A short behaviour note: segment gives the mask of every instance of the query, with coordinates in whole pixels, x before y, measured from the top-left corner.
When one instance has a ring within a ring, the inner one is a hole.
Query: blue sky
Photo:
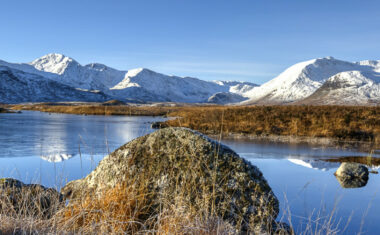
[[[369,59],[380,59],[380,1],[337,1],[279,1],[258,1],[166,0],[106,0],[101,1],[77,0],[54,1],[50,0],[3,0],[1,6],[0,59],[12,62],[27,62],[48,53],[55,52],[64,54],[73,58],[82,64],[93,62],[100,62],[119,69],[145,67],[162,73],[197,77],[207,80],[221,79],[240,80],[262,83],[272,78],[294,63],[318,57],[333,56],[339,59],[354,61]]]

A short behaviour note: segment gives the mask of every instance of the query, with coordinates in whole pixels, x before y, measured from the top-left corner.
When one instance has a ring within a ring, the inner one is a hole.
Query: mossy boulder
[[[95,170],[83,179],[70,182],[62,189],[62,193],[73,200],[84,194],[100,195],[103,190],[123,184],[146,188],[149,204],[152,209],[152,213],[157,213],[170,206],[198,215],[207,213],[224,219],[236,227],[237,231],[253,231],[257,233],[266,233],[274,228],[274,221],[279,211],[279,202],[259,169],[239,156],[229,148],[197,132],[184,128],[164,128],[145,136],[136,139],[126,144],[104,158]]]
[[[57,210],[63,200],[62,196],[57,190],[50,188],[45,188],[44,186],[37,184],[25,184],[18,180],[10,178],[0,178],[0,202],[1,200],[0,208],[3,212],[7,212],[7,214],[12,214],[12,213],[25,215],[34,216],[38,215],[46,218],[50,218]]]

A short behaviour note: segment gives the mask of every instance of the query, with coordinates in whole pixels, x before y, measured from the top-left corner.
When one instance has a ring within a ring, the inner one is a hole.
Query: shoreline
[[[34,103],[30,104],[9,105],[3,108],[11,110],[26,110],[50,113],[56,113],[80,115],[154,116],[174,118],[157,124],[156,128],[170,126],[174,127],[178,126],[187,127],[213,137],[219,137],[218,132],[222,129],[224,139],[241,139],[293,144],[305,144],[325,147],[344,148],[353,148],[370,151],[380,147],[380,130],[378,114],[380,109],[372,107],[310,106],[241,106],[237,107],[225,106],[173,106],[173,104],[166,106],[162,104],[158,105],[121,105],[117,103],[113,105],[98,103]]]
[[[302,144],[312,146],[325,148],[346,149],[356,149],[362,151],[368,152],[369,155],[372,150],[378,150],[380,147],[373,142],[365,141],[339,140],[339,139],[324,137],[319,137],[297,136],[288,136],[274,135],[262,136],[245,134],[233,133],[223,134],[221,140],[234,140],[267,142],[289,144]],[[218,140],[220,137],[220,135],[212,134],[205,134],[214,139]]]

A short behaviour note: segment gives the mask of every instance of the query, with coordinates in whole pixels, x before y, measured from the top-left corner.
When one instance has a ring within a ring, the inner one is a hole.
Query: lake
[[[365,156],[369,154],[355,150],[327,148],[303,144],[284,144],[260,141],[234,140],[223,140],[223,142],[242,156],[260,168],[280,202],[281,211],[279,218],[287,222],[290,210],[291,223],[296,231],[305,231],[307,223],[316,226],[322,226],[325,221],[331,221],[341,233],[350,234],[361,232],[365,234],[373,234],[380,231],[380,195],[380,175],[370,173],[369,180],[364,187],[356,188],[343,188],[333,174],[341,163],[326,161],[328,159]],[[0,177],[11,177],[19,179],[26,183],[40,183],[46,186],[60,188],[69,181],[83,177],[93,170],[103,157],[125,143],[135,138],[154,131],[150,127],[152,122],[164,120],[159,117],[96,116],[53,114],[28,111],[24,111],[20,114],[0,114]],[[375,151],[371,156],[380,158],[380,153]]]

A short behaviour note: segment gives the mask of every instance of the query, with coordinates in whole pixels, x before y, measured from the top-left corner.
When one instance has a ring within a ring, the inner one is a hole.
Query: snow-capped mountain
[[[93,90],[100,90],[104,92],[118,83],[123,79],[126,72],[117,70],[101,64],[95,63],[83,66],[73,59],[60,54],[49,54],[35,60],[29,64],[39,71],[47,73],[50,78],[62,83],[78,88]]]
[[[275,78],[260,86],[247,82],[225,81],[204,81],[196,78],[172,76],[159,73],[143,68],[127,70],[118,70],[99,63],[94,63],[83,66],[75,60],[61,54],[48,54],[29,63],[11,63],[0,60],[1,73],[0,80],[0,102],[8,103],[34,101],[98,101],[116,99],[127,102],[172,102],[228,104],[232,103],[247,104],[283,104],[287,103],[300,104],[332,104],[357,105],[380,104],[380,61],[373,61],[347,62],[329,57],[310,60],[293,65]]]
[[[129,70],[122,81],[115,86],[111,88],[112,95],[119,97],[128,97],[133,96],[138,99],[142,99],[136,91],[134,95],[131,91],[135,90],[141,93],[150,94],[153,96],[155,101],[165,101],[186,102],[190,103],[199,102],[206,102],[210,97],[219,92],[237,93],[241,90],[237,89],[233,92],[236,86],[243,84],[252,88],[257,85],[251,84],[246,84],[239,82],[213,82],[203,81],[196,78],[186,77],[170,76],[162,74],[143,68],[136,69]]]
[[[380,68],[378,61],[365,61],[354,63],[338,60],[330,56],[325,58],[315,59],[293,65],[275,78],[264,84],[249,91],[245,95],[251,98],[244,103],[273,103],[278,104],[289,103],[302,100],[310,96],[320,88],[325,89],[321,87],[327,82],[326,86],[331,87],[331,83],[342,83],[346,83],[338,86],[347,86],[347,84],[356,84],[365,77],[367,86],[361,86],[361,91],[357,92],[356,88],[348,89],[344,92],[332,92],[330,97],[338,98],[337,93],[342,94],[342,97],[352,97],[356,99],[358,92],[361,96],[370,94],[369,99],[379,97],[378,88],[370,88],[374,84],[378,84],[377,75]],[[329,101],[327,96],[323,98],[326,103],[334,103],[334,101]],[[318,99],[323,97],[319,93]],[[357,99],[362,101],[362,98]],[[327,92],[321,92],[324,94]]]
[[[0,65],[0,102],[5,103],[37,102],[58,101],[91,101],[102,102],[111,98],[110,97],[101,92],[91,91],[93,92],[77,89],[72,87],[46,78],[39,75],[30,73]]]
[[[0,65],[46,78],[49,82],[53,81],[75,88],[83,89],[87,91],[99,91],[111,97],[122,100],[145,102],[185,102],[189,103],[202,102],[207,102],[210,97],[217,93],[224,92],[238,94],[231,101],[227,100],[225,102],[230,103],[238,97],[244,97],[246,92],[258,85],[246,82],[203,81],[197,78],[170,76],[162,74],[143,68],[121,71],[114,69],[102,64],[94,63],[83,66],[73,59],[61,54],[48,54],[29,63],[20,64],[10,63],[4,61],[0,61]],[[238,101],[245,100],[243,98]]]
[[[349,105],[359,105],[380,104],[380,73],[376,75],[375,73],[368,73],[357,71],[349,71],[347,72],[342,72],[335,75],[330,78],[318,89],[310,96],[300,102],[306,104],[321,104],[326,105],[330,104]]]

